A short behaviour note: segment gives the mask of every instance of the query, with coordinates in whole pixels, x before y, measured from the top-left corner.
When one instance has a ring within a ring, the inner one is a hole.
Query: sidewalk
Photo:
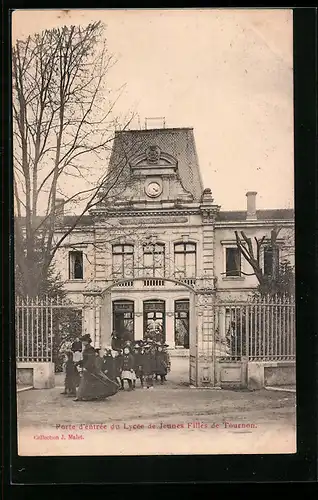
[[[168,376],[166,385],[155,384],[154,390],[141,389],[138,384],[135,391],[121,391],[113,397],[101,402],[76,402],[71,398],[61,395],[64,379],[64,374],[57,375],[55,389],[25,391],[18,394],[19,452],[23,455],[119,455],[187,454],[270,453],[294,453],[296,448],[295,413],[295,393],[264,390],[255,392],[222,390],[214,391],[206,389],[197,390],[189,388],[188,381],[187,362],[178,357],[178,361],[173,360],[173,370]]]

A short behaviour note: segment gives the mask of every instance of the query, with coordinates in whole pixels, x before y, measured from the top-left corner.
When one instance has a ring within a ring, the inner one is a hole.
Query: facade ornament
[[[204,203],[210,203],[210,204],[214,202],[214,200],[212,196],[212,192],[210,188],[205,188],[207,189],[204,189],[201,200],[203,204]]]
[[[207,207],[201,206],[201,210],[202,218],[204,223],[214,223],[216,219],[217,211],[216,213],[215,207]]]
[[[155,145],[151,145],[153,146],[149,146],[146,150],[146,157],[148,162],[151,163],[155,164],[158,163],[159,159],[160,159],[161,151],[159,147]]]

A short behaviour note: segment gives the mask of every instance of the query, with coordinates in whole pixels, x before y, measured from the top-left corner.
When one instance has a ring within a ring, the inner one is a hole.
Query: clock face
[[[160,195],[162,190],[161,185],[157,182],[150,182],[146,188],[146,192],[148,196],[155,197],[159,196]]]

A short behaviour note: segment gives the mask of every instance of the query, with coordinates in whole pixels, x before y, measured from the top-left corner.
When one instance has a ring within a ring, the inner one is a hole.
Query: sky
[[[107,25],[106,34],[109,50],[117,56],[118,62],[112,70],[112,85],[119,87],[126,82],[126,88],[117,105],[117,110],[124,114],[133,110],[139,116],[131,128],[143,128],[146,117],[165,117],[166,127],[193,127],[204,186],[211,188],[215,202],[225,210],[244,210],[246,205],[245,193],[250,190],[257,191],[257,208],[290,208],[294,206],[293,93],[293,39],[291,10],[243,9],[116,9],[110,10],[16,10],[12,17],[12,42],[48,28],[74,24],[86,25],[99,19]]]

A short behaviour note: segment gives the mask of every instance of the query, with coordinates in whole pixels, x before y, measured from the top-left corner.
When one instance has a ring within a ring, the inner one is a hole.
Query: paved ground
[[[172,371],[165,386],[156,385],[154,390],[143,390],[139,388],[131,392],[121,392],[103,402],[74,402],[72,398],[65,398],[60,394],[63,382],[63,375],[58,375],[56,379],[57,387],[51,390],[35,390],[18,393],[19,433],[19,451],[21,455],[112,455],[123,454],[127,455],[158,454],[212,454],[295,453],[295,394],[287,392],[260,391],[256,392],[195,389],[188,387],[188,360],[184,358],[172,359]]]

